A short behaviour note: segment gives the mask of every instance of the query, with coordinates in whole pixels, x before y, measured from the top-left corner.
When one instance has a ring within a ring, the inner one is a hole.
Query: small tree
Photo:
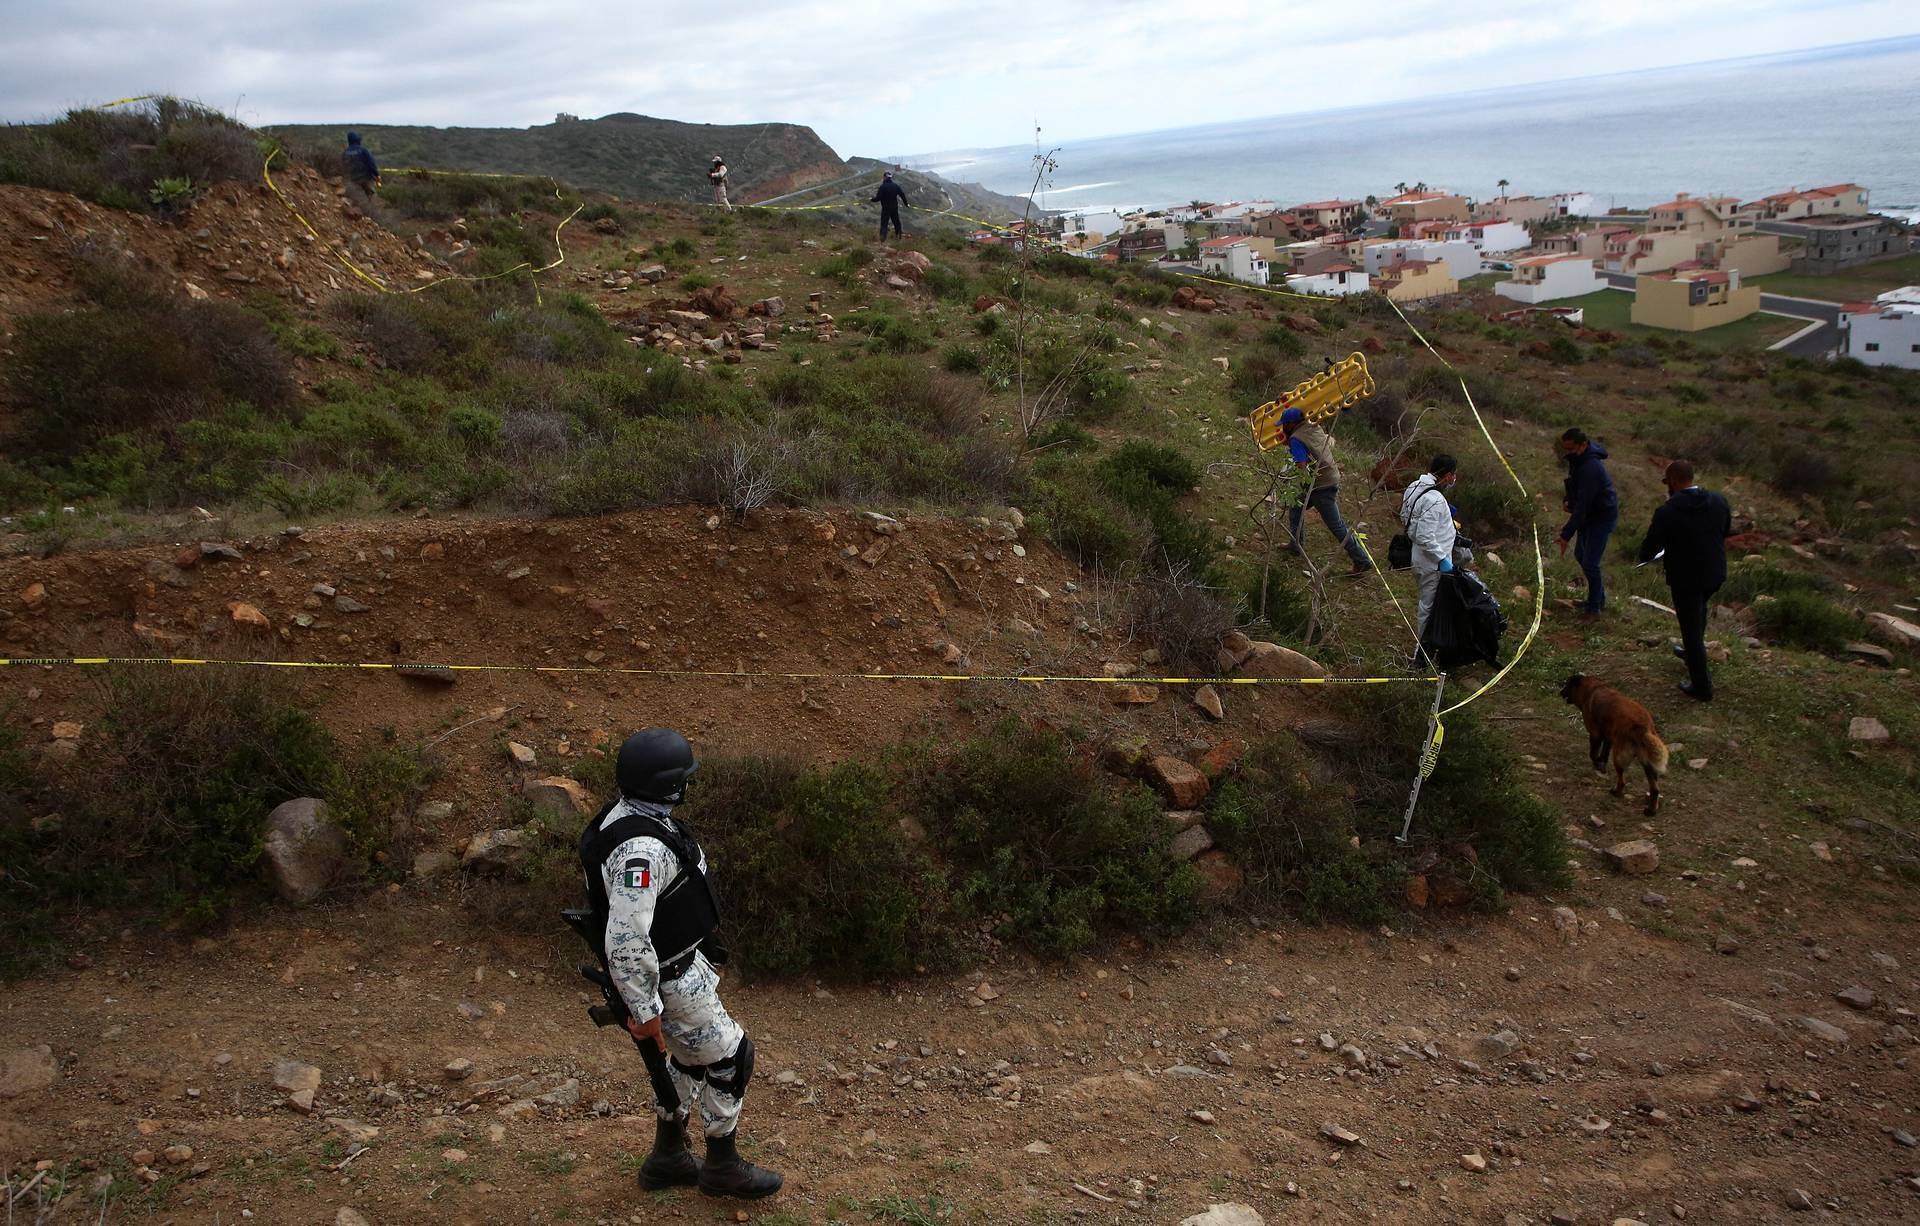
[[[1506,199],[1508,189],[1510,185],[1510,181],[1504,178],[1497,180],[1497,186],[1501,194],[1502,200]]]

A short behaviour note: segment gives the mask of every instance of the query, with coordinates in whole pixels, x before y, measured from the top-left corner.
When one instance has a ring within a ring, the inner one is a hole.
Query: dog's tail
[[[1669,760],[1669,752],[1665,743],[1651,727],[1636,728],[1613,750],[1616,763],[1623,767],[1638,762],[1648,767],[1657,775],[1665,775]]]

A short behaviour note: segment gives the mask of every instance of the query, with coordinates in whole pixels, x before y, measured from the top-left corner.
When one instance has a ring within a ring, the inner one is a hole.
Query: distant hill
[[[347,128],[359,131],[383,167],[411,167],[551,175],[577,187],[597,189],[632,198],[704,200],[710,197],[705,174],[715,153],[727,159],[735,202],[775,195],[848,174],[850,168],[807,126],[779,123],[732,125],[694,124],[618,112],[594,120],[563,117],[550,124],[524,128],[448,128],[371,124],[282,125],[264,129],[295,145],[340,143]]]
[[[951,210],[963,225],[971,218],[1005,224],[1024,215],[1027,201],[991,191],[979,185],[955,182],[927,172],[900,168],[893,163],[862,157],[848,158],[843,175],[779,198],[782,205],[826,207],[829,216],[848,221],[871,221],[878,213],[869,202],[884,172],[892,170],[912,206],[932,210]],[[1037,208],[1031,211],[1036,218],[1047,212]]]

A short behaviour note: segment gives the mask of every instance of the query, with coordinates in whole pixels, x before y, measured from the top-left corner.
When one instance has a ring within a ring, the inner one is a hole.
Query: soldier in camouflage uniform
[[[707,953],[724,962],[724,954],[708,944],[719,918],[708,883],[706,858],[691,830],[671,816],[697,763],[685,738],[670,729],[654,728],[632,734],[621,746],[615,774],[621,794],[585,826],[579,847],[589,902],[605,926],[604,964],[630,1014],[625,1026],[638,1042],[655,1044],[670,1056],[671,1081],[678,1101],[666,1101],[664,1088],[656,1090],[657,1129],[655,1147],[640,1169],[640,1183],[648,1190],[695,1184],[706,1194],[753,1199],[771,1195],[782,1187],[782,1177],[739,1158],[735,1135],[754,1056],[753,1042],[729,1015],[718,995],[719,976]],[[690,1109],[697,1099],[706,1135],[706,1161],[695,1159],[686,1136]]]

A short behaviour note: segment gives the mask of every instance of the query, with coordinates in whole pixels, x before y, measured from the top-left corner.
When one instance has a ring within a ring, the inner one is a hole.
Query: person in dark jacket
[[[348,131],[346,135],[346,145],[342,155],[350,187],[358,191],[367,202],[371,203],[376,188],[380,185],[380,171],[372,154],[362,143],[362,138],[357,132]]]
[[[1723,496],[1695,485],[1693,465],[1678,459],[1668,465],[1663,479],[1670,496],[1655,512],[1640,549],[1639,560],[1643,564],[1664,553],[1664,570],[1684,642],[1677,651],[1687,664],[1690,679],[1680,684],[1681,691],[1698,700],[1712,700],[1712,679],[1707,664],[1704,638],[1710,599],[1723,583],[1727,574],[1725,542],[1732,529],[1730,506]]]
[[[1597,616],[1605,606],[1605,592],[1601,562],[1618,517],[1618,500],[1604,461],[1609,453],[1602,446],[1589,440],[1582,430],[1573,427],[1564,432],[1558,445],[1568,469],[1563,504],[1570,516],[1559,535],[1560,552],[1564,557],[1571,541],[1575,558],[1586,577],[1587,593],[1581,612],[1588,617]]]
[[[906,193],[894,180],[891,172],[884,172],[883,179],[872,201],[881,204],[880,237],[884,242],[890,223],[896,238],[901,236],[900,206],[906,202]]]

